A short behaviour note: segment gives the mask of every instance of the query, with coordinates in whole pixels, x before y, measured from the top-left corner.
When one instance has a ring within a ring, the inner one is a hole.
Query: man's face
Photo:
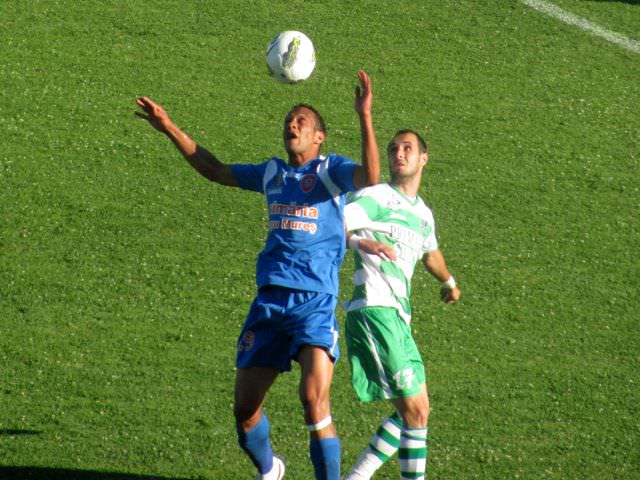
[[[427,161],[427,152],[420,152],[419,144],[415,135],[411,133],[404,133],[396,136],[390,143],[387,151],[389,166],[391,174],[393,179],[408,178],[420,174]]]
[[[305,107],[298,107],[287,114],[284,123],[284,129],[283,133],[285,149],[290,154],[303,154],[321,144],[324,139],[324,133],[316,129],[316,121],[315,114],[309,109]]]

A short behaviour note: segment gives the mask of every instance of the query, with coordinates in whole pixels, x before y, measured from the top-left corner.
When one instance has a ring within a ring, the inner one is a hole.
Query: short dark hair
[[[411,129],[399,129],[393,136],[387,147],[387,151],[388,153],[393,144],[393,140],[399,136],[403,134],[412,134],[416,137],[419,147],[420,153],[428,153],[428,145],[425,141],[423,137],[416,131]]]
[[[304,103],[300,103],[295,105],[290,109],[289,113],[299,108],[305,108],[311,111],[314,115],[316,123],[316,130],[320,131],[326,134],[326,128],[324,120],[321,114],[312,106],[308,104]]]

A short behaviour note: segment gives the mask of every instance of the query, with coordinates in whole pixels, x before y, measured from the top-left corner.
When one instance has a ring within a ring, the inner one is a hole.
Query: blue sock
[[[314,467],[315,475],[317,480],[340,480],[340,455],[341,449],[339,437],[330,437],[332,438],[312,439],[310,443],[310,455]]]
[[[264,413],[257,425],[245,433],[241,426],[236,425],[238,437],[238,442],[240,446],[248,455],[260,474],[264,474],[269,472],[273,465],[273,453],[269,437],[270,429],[270,423]]]

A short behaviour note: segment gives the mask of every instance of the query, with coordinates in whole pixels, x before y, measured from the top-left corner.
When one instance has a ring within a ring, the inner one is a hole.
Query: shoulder
[[[387,209],[390,202],[393,203],[390,188],[387,184],[378,184],[372,186],[363,188],[354,192],[348,200],[347,208],[354,210],[360,208],[365,210],[368,216],[372,218],[377,217],[383,210]]]
[[[265,184],[269,179],[273,178],[284,163],[276,157],[271,157],[260,162],[251,164],[247,163],[236,163],[231,166],[233,175],[239,187],[248,190],[264,192]]]
[[[356,188],[353,182],[354,173],[357,165],[349,158],[332,153],[326,156],[321,156],[313,162],[317,162],[316,170],[320,177],[327,183],[333,184],[336,188],[330,188],[334,195],[354,191]]]
[[[284,161],[277,157],[271,157],[269,158],[265,158],[260,161],[256,163],[235,163],[230,165],[235,169],[265,169],[270,164],[278,167],[286,165]]]
[[[415,208],[417,214],[423,219],[430,223],[434,223],[434,218],[432,210],[424,201],[422,197],[418,197],[418,202]]]
[[[257,165],[257,170],[266,178],[271,178],[279,172],[288,168],[287,163],[283,160],[277,157],[272,157],[263,161]]]
[[[272,164],[278,167],[279,168],[284,168],[288,165],[286,161],[278,157],[274,156],[264,160],[261,163],[265,165]]]
[[[334,153],[330,153],[325,156],[321,156],[318,160],[326,162],[330,169],[331,168],[342,165],[346,165],[351,164],[356,165],[354,161],[351,158]]]
[[[423,211],[431,213],[432,210],[431,210],[430,206],[427,205],[422,196],[418,196],[417,199],[416,208]]]

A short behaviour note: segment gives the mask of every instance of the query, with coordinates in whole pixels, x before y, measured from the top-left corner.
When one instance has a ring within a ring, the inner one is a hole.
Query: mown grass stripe
[[[633,52],[640,53],[640,42],[629,38],[593,23],[586,19],[573,14],[564,10],[552,3],[541,0],[520,0],[526,5],[548,15],[558,19],[566,23],[577,27]]]

